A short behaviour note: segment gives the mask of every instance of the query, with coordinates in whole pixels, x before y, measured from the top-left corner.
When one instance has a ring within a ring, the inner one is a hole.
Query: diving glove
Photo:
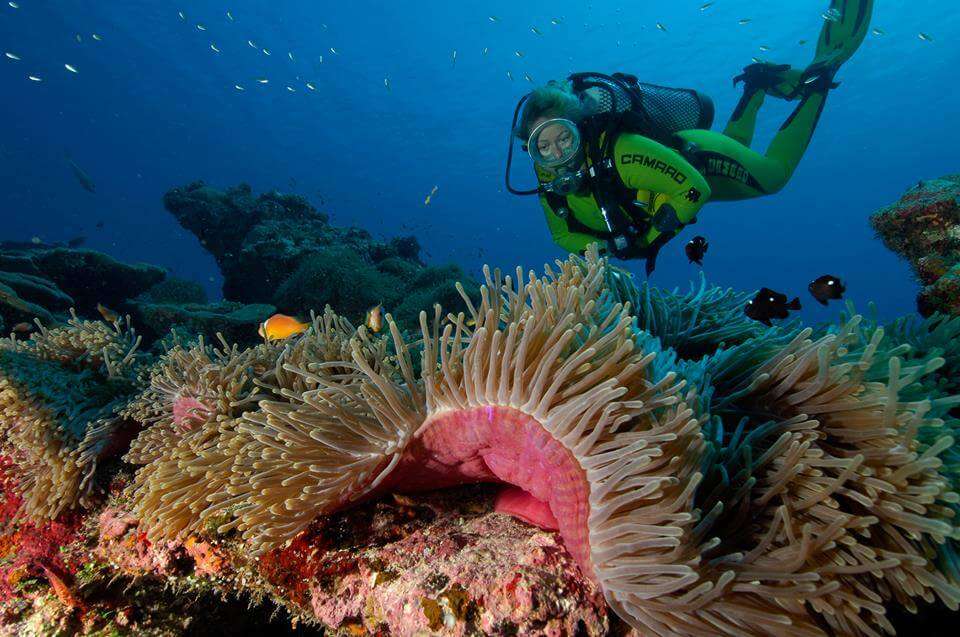
[[[672,235],[682,227],[682,222],[680,221],[674,208],[667,204],[663,204],[654,216],[652,220],[653,227],[665,235]]]

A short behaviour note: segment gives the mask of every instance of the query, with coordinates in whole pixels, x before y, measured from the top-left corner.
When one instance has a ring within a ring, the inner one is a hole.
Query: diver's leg
[[[788,182],[808,146],[821,114],[831,82],[825,76],[812,83],[804,86],[802,99],[772,141],[765,155],[758,153],[731,136],[708,130],[689,130],[680,132],[678,136],[692,144],[692,162],[707,180],[712,192],[711,200],[732,200],[756,197],[777,192]]]
[[[744,92],[729,120],[722,134],[736,140],[747,147],[751,145],[755,130],[758,112],[764,102],[765,92],[759,89],[748,91],[745,86]]]
[[[679,137],[693,144],[691,162],[707,180],[711,190],[711,200],[737,200],[758,197],[773,192],[786,182],[784,165],[780,161],[769,158],[755,151],[733,138],[719,132],[699,129],[678,132]]]
[[[789,65],[778,65],[766,62],[758,62],[745,67],[742,74],[734,78],[734,84],[743,81],[743,93],[723,133],[747,146],[751,145],[755,129],[758,113],[767,95],[783,99],[791,100],[795,98],[800,84],[801,70],[792,69]]]
[[[805,89],[805,95],[774,137],[766,151],[766,158],[780,163],[783,168],[783,183],[768,185],[778,191],[792,175],[808,146],[816,128],[826,100],[828,91],[833,86],[831,76],[821,76],[814,85],[808,85]]]

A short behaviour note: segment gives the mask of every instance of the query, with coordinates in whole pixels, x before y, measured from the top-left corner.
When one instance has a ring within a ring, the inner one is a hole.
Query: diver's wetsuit
[[[682,131],[676,136],[694,145],[686,156],[677,150],[638,134],[621,133],[614,145],[614,165],[625,189],[636,191],[636,205],[621,208],[625,214],[646,230],[636,241],[640,250],[669,239],[649,223],[665,203],[673,208],[681,225],[690,224],[707,200],[733,200],[751,198],[777,192],[786,184],[804,153],[814,132],[827,95],[828,86],[810,86],[763,156],[750,148],[759,109],[765,97],[764,90],[747,90],[723,133],[697,129]],[[605,220],[593,195],[587,192],[566,196],[565,210],[554,210],[547,196],[541,194],[540,198],[553,239],[561,247],[570,252],[581,252],[591,243],[605,240],[607,236]],[[541,181],[549,181],[549,176],[540,174]]]
[[[615,142],[613,159],[622,191],[617,199],[622,212],[642,230],[627,256],[654,257],[659,247],[682,229],[682,225],[664,234],[650,223],[666,204],[672,207],[680,224],[689,224],[707,200],[739,200],[775,193],[788,182],[808,146],[818,122],[836,69],[856,51],[867,33],[874,3],[870,0],[831,0],[830,9],[838,18],[824,21],[813,62],[803,71],[761,63],[745,68],[743,95],[723,133],[698,128],[677,132],[676,149],[639,135],[623,132]],[[554,242],[569,252],[582,252],[591,242],[604,242],[611,236],[593,194],[587,193],[565,196],[539,195]],[[763,155],[749,148],[753,138],[758,112],[767,95],[789,100],[800,100]],[[540,183],[554,178],[537,168]]]

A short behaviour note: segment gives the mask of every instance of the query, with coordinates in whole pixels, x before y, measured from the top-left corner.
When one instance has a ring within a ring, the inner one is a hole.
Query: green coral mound
[[[280,310],[292,314],[302,313],[304,308],[311,308],[318,311],[328,306],[335,308],[338,313],[356,322],[362,322],[365,312],[381,303],[404,329],[416,329],[420,311],[437,303],[455,311],[463,309],[462,300],[456,290],[455,283],[466,278],[459,266],[425,267],[392,256],[376,264],[370,263],[361,258],[356,251],[342,246],[319,249],[303,259],[298,267],[278,289],[276,296]],[[469,283],[471,292],[476,293],[477,286]]]

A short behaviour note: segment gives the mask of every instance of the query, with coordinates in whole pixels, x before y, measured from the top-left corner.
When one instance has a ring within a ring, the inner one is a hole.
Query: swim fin
[[[830,6],[824,14],[824,22],[817,44],[814,59],[804,72],[804,80],[827,73],[830,76],[855,53],[868,33],[873,11],[874,0],[831,0]]]

